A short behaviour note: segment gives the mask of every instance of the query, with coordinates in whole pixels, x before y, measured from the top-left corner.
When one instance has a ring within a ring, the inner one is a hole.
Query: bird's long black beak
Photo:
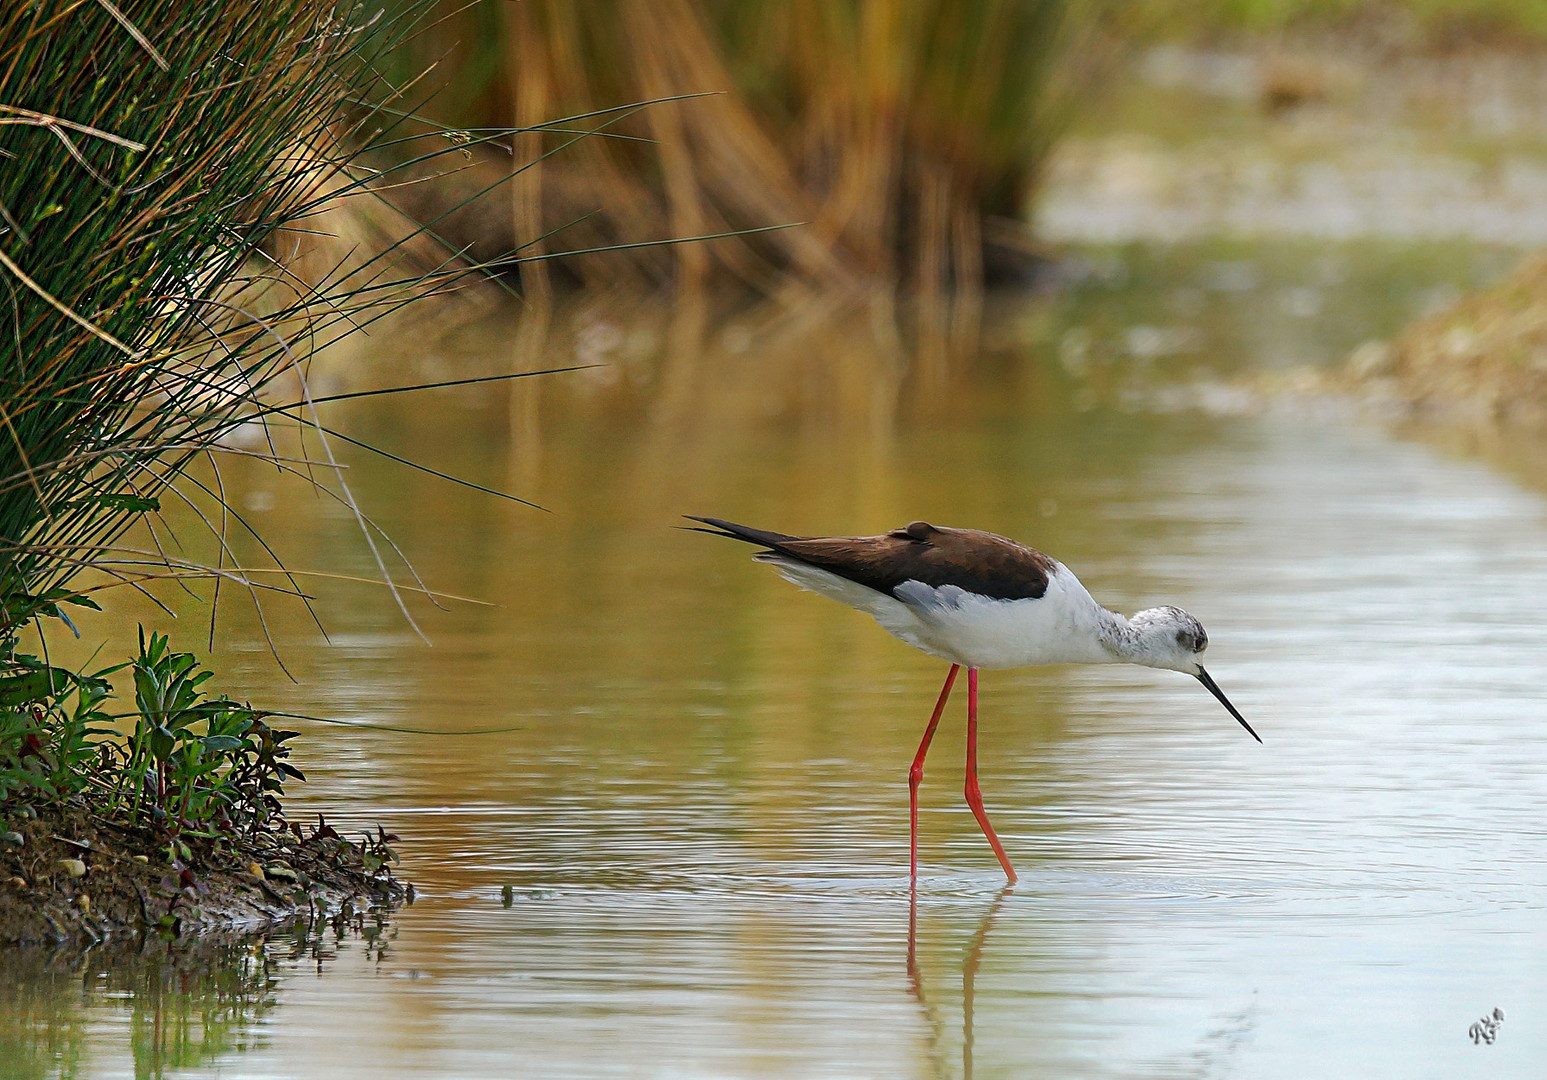
[[[1261,739],[1242,715],[1233,705],[1214,681],[1200,665],[1196,676],[1203,685],[1214,695],[1253,738],[1262,743]]]

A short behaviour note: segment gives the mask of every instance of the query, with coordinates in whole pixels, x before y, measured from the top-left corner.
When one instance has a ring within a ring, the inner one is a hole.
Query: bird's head
[[[1202,670],[1200,659],[1208,644],[1208,636],[1201,623],[1187,612],[1175,607],[1167,606],[1140,611],[1129,620],[1131,639],[1130,649],[1133,661],[1146,666],[1178,671],[1195,676]]]
[[[1138,612],[1129,621],[1130,635],[1129,653],[1133,662],[1146,666],[1178,671],[1194,676],[1210,691],[1254,739],[1261,740],[1242,715],[1226,697],[1201,664],[1201,657],[1208,645],[1208,636],[1200,622],[1184,610],[1166,605]]]

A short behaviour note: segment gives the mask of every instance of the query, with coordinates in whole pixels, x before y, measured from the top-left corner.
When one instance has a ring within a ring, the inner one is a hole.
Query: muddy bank
[[[1500,284],[1465,297],[1447,309],[1415,323],[1390,342],[1370,342],[1355,350],[1342,372],[1342,381],[1351,389],[1398,406],[1409,414],[1502,424],[1527,431],[1547,432],[1547,254],[1530,258]]]
[[[172,849],[149,829],[130,827],[101,817],[83,804],[49,808],[11,807],[0,820],[0,944],[81,944],[145,932],[171,938],[212,930],[259,930],[308,914],[354,908],[392,907],[411,897],[411,887],[392,876],[391,834],[347,838],[322,821],[284,833],[263,833],[232,846]]]

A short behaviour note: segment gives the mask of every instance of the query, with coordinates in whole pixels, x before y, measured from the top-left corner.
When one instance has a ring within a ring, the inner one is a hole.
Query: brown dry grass
[[[1112,50],[1101,20],[1113,3],[1064,0],[873,0],[752,5],[724,0],[528,0],[518,5],[460,10],[448,0],[446,21],[422,39],[416,65],[444,54],[453,85],[437,107],[454,124],[500,126],[689,94],[712,95],[654,105],[465,207],[447,226],[459,239],[483,241],[482,257],[559,230],[547,247],[567,249],[715,234],[799,221],[801,228],[669,248],[564,260],[564,272],[587,284],[732,282],[773,297],[797,284],[810,287],[901,286],[918,293],[925,306],[944,293],[975,294],[984,280],[986,235],[995,254],[989,270],[1028,262],[1029,239],[1014,226],[1038,184],[1041,167],[1073,104]],[[420,219],[484,187],[490,174],[568,137],[553,129],[524,137],[512,156],[470,168],[443,190],[425,184],[403,192]],[[541,277],[522,271],[529,291]]]

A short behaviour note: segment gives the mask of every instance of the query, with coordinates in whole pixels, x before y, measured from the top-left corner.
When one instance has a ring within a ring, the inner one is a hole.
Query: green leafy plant
[[[0,805],[19,793],[38,800],[58,799],[81,792],[89,785],[89,773],[99,756],[96,739],[111,735],[110,718],[100,707],[112,692],[106,677],[112,670],[84,676],[50,665],[32,656],[11,654],[0,675]]]
[[[192,654],[172,650],[167,636],[140,632],[138,653],[130,662],[82,676],[26,656],[14,656],[0,680],[0,803],[19,798],[45,803],[88,793],[101,811],[132,826],[149,825],[175,846],[191,838],[211,840],[283,828],[280,800],[286,780],[305,777],[288,759],[295,732],[272,727],[261,712],[225,697],[210,697],[203,688],[212,675]],[[106,710],[114,695],[111,677],[126,670],[132,675],[135,711],[116,715]],[[132,721],[126,734],[120,734],[119,724]]]
[[[138,656],[130,663],[135,695],[134,727],[121,751],[122,758],[114,772],[118,787],[116,794],[132,824],[146,817],[173,838],[189,835],[211,838],[261,829],[280,818],[279,798],[286,778],[304,779],[303,773],[288,762],[288,743],[297,733],[271,728],[258,711],[225,697],[207,698],[202,688],[214,672],[201,668],[193,654],[172,651],[167,636],[152,633],[148,640],[141,629]]]

